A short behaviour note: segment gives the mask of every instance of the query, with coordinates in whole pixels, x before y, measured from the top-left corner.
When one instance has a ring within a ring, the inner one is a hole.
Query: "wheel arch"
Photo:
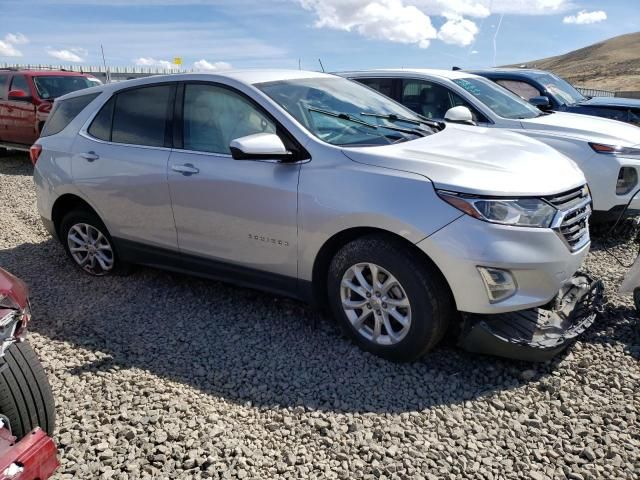
[[[335,234],[326,241],[319,250],[314,262],[312,271],[311,294],[314,305],[323,309],[327,308],[327,277],[331,261],[337,252],[344,246],[350,242],[363,237],[371,235],[378,235],[387,239],[392,242],[400,244],[414,255],[418,261],[424,261],[431,265],[435,271],[439,274],[444,285],[451,296],[452,304],[455,305],[452,289],[443,273],[431,258],[410,241],[403,237],[390,231],[374,227],[353,227],[339,232]]]
[[[60,239],[60,231],[59,231],[62,220],[67,213],[73,210],[78,209],[86,210],[94,214],[101,219],[100,215],[98,213],[88,202],[77,195],[70,193],[66,193],[57,198],[54,203],[52,209],[51,218],[57,235]]]

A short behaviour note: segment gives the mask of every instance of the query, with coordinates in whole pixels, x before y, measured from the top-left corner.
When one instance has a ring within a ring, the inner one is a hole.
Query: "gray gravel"
[[[588,269],[608,282],[610,302],[602,319],[568,352],[548,364],[536,365],[473,355],[445,345],[415,364],[394,365],[362,352],[338,335],[335,326],[305,305],[271,295],[214,282],[142,268],[129,277],[97,279],[78,273],[66,258],[62,249],[42,228],[36,211],[30,164],[23,155],[0,158],[0,264],[30,283],[35,317],[30,337],[49,373],[57,401],[58,421],[57,435],[62,465],[55,478],[235,478],[524,479],[637,479],[640,475],[640,366],[640,327],[630,299],[613,293],[624,272],[596,244],[588,259]],[[635,248],[630,242],[618,241],[618,251],[632,260]]]

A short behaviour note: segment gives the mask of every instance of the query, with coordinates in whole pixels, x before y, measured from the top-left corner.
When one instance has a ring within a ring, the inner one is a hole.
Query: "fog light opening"
[[[628,193],[636,186],[638,182],[638,178],[637,173],[635,168],[631,167],[622,167],[619,172],[619,173],[616,185],[616,195],[624,195]]]
[[[512,274],[507,270],[488,267],[480,267],[479,265],[478,270],[483,280],[490,303],[496,303],[504,300],[512,296],[516,293],[517,287],[516,282]]]

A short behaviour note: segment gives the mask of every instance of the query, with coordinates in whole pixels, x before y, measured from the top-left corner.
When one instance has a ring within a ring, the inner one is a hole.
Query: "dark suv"
[[[0,69],[0,148],[5,147],[26,150],[33,144],[38,137],[56,98],[71,92],[101,84],[98,79],[89,75],[77,72],[45,70]]]
[[[640,126],[640,100],[635,99],[612,97],[589,97],[582,94],[574,87],[565,80],[550,72],[534,69],[510,68],[498,69],[469,70],[470,73],[486,77],[504,87],[543,110],[553,110],[604,117],[629,123]]]

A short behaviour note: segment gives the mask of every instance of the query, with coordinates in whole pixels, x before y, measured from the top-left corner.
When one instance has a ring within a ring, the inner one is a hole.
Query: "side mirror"
[[[543,111],[550,110],[551,106],[549,98],[546,96],[537,96],[529,99],[529,103],[541,110]]]
[[[471,111],[467,107],[463,106],[456,106],[446,111],[444,119],[447,121],[454,123],[460,123],[464,124],[475,125]]]
[[[258,133],[234,139],[230,143],[230,148],[232,156],[235,160],[260,160],[269,159],[286,160],[291,158],[292,154],[286,148],[284,144],[278,135],[271,133]]]
[[[22,90],[15,89],[17,90],[10,90],[8,96],[8,100],[26,101],[30,101],[32,97]]]

